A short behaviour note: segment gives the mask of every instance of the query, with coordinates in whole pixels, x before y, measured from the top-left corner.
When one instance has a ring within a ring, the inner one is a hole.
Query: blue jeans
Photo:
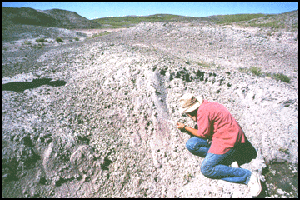
[[[234,154],[236,150],[235,148],[230,149],[227,153],[223,154],[218,154],[208,153],[210,146],[206,139],[204,139],[197,137],[191,137],[186,144],[187,149],[193,154],[201,157],[205,157],[202,163],[201,167],[201,171],[204,176],[215,179],[219,179],[230,182],[241,183],[246,184],[249,182],[251,174],[253,174],[249,170],[241,168],[234,168],[229,166],[234,160]]]

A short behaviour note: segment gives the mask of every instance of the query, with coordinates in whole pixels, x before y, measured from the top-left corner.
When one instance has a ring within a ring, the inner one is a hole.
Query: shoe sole
[[[262,191],[262,187],[260,179],[256,174],[255,177],[256,175],[255,179],[256,177],[256,182],[258,183],[259,187],[259,191],[256,195],[252,195],[252,197],[257,197]]]

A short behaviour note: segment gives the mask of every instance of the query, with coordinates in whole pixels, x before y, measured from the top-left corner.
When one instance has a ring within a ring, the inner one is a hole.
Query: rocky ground
[[[200,23],[158,23],[144,23],[99,37],[89,38],[82,37],[79,41],[66,40],[62,43],[46,42],[39,48],[34,48],[35,37],[27,47],[24,41],[5,42],[2,46],[2,83],[31,81],[36,78],[43,77],[66,81],[66,85],[59,87],[43,86],[26,90],[22,92],[2,91],[2,197],[204,197],[235,197],[240,198],[251,197],[245,185],[210,179],[203,176],[200,171],[200,166],[203,159],[192,155],[185,147],[185,143],[190,136],[176,129],[176,120],[194,126],[192,121],[179,113],[178,100],[183,93],[190,92],[199,95],[210,101],[216,101],[225,105],[237,120],[249,140],[256,149],[258,154],[257,158],[241,167],[260,173],[264,188],[261,197],[298,197],[298,33],[264,28],[247,28]],[[290,84],[265,76],[258,76],[240,69],[258,67],[264,72],[285,74],[291,78]]]

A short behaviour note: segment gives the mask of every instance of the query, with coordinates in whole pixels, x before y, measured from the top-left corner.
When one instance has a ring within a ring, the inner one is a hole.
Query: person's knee
[[[195,140],[194,138],[190,138],[186,143],[186,148],[191,152],[195,151],[195,145],[196,147]]]
[[[213,173],[213,167],[208,163],[204,161],[206,160],[204,160],[201,165],[201,170],[202,174],[206,177],[211,178]]]

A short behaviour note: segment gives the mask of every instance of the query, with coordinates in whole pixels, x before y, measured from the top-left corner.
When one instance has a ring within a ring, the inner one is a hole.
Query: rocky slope
[[[264,191],[261,196],[277,197],[298,197],[298,140],[298,32],[287,32],[281,30],[270,35],[267,28],[243,28],[236,26],[224,26],[194,22],[188,23],[161,23],[141,23],[134,27],[97,38],[42,48],[37,51],[33,61],[38,67],[31,70],[27,60],[22,58],[22,49],[17,48],[8,50],[16,54],[6,54],[3,59],[7,61],[15,59],[19,56],[19,64],[27,70],[12,74],[7,70],[3,72],[2,83],[31,81],[39,76],[68,82],[63,86],[55,87],[45,85],[20,92],[2,91],[2,196],[7,197],[237,197],[241,198],[250,197],[246,185],[236,184],[204,177],[199,170],[203,159],[190,154],[185,147],[185,143],[190,136],[177,130],[175,121],[180,121],[194,127],[194,122],[179,113],[178,100],[183,93],[192,92],[210,101],[216,101],[224,104],[237,120],[258,154],[257,158],[241,166],[250,170],[259,172],[264,183]],[[267,77],[257,76],[238,69],[254,67],[261,67],[263,72],[282,73],[292,78],[290,84]],[[287,171],[273,170],[272,164],[286,164]],[[280,181],[268,182],[270,174],[282,176]]]

